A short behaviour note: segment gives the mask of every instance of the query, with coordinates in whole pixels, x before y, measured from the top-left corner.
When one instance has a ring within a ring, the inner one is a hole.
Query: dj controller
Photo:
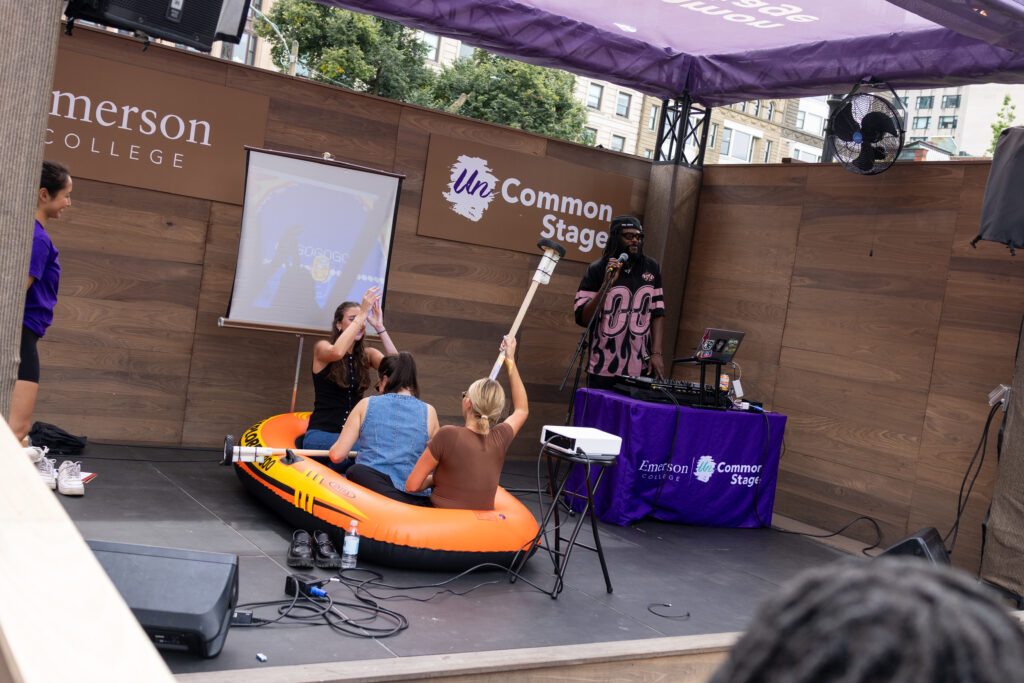
[[[705,384],[702,391],[700,383],[668,379],[628,376],[623,375],[618,377],[613,389],[618,393],[639,400],[699,407],[726,408],[731,404],[727,391]]]

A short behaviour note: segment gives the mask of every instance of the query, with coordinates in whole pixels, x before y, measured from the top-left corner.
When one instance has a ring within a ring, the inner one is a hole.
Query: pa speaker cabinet
[[[149,36],[183,44],[208,53],[216,39],[238,44],[244,29],[251,0],[68,0],[65,11],[70,27],[77,18],[117,28],[141,32]]]
[[[236,555],[102,541],[88,540],[88,545],[156,647],[190,652],[203,657],[215,657],[221,652],[238,595],[238,559]]]
[[[933,527],[927,527],[898,542],[881,554],[885,556],[914,556],[931,561],[936,564],[950,565],[950,559],[938,531]]]

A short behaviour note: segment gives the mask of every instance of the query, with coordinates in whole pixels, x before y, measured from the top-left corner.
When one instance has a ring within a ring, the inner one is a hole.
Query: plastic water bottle
[[[354,519],[350,521],[349,528],[345,535],[343,542],[343,548],[341,564],[342,569],[356,568],[359,542],[358,521]]]

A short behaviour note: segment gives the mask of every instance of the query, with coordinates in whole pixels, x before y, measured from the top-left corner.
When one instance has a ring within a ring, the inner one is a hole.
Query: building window
[[[254,0],[247,15],[243,32],[238,44],[222,43],[221,50],[221,57],[239,63],[251,65],[255,64],[257,37],[253,31],[253,9],[260,11],[263,0]],[[133,33],[119,30],[118,33],[129,35],[134,35]],[[185,49],[184,45],[177,46]]]
[[[708,148],[713,149],[716,144],[718,129],[718,124],[714,122],[711,126],[711,129],[708,142]]]
[[[773,117],[775,108],[773,102],[769,102],[767,105],[766,115],[766,119],[771,122]]]
[[[425,60],[437,62],[439,49],[439,36],[427,33],[421,31],[419,36],[421,41],[426,45]]]
[[[747,162],[751,160],[753,137],[746,133],[726,127],[723,127],[721,157],[727,157],[731,160],[735,160]]]
[[[253,65],[255,61],[255,57],[257,38],[248,28],[252,24],[247,24],[247,28],[240,37],[239,43],[235,44],[227,43],[222,44],[221,56],[226,59],[242,64]]]
[[[625,142],[625,138],[621,136],[616,135],[612,135],[611,138],[610,149],[613,151],[621,152],[624,150]]]
[[[476,49],[474,46],[464,43],[460,44],[458,59],[472,59],[473,56]]]
[[[957,126],[957,116],[940,116],[938,120],[938,129],[955,129]]]
[[[584,143],[591,146],[595,145],[598,131],[594,128],[586,127],[584,133]]]
[[[919,136],[913,136],[909,138],[911,142],[923,141],[927,141],[927,137]]]
[[[910,106],[909,105],[909,98],[905,96],[903,97],[899,97],[899,100],[905,109]]]
[[[916,109],[931,109],[933,106],[934,96],[918,96],[916,100]]]
[[[799,149],[793,149],[792,154],[792,158],[795,160],[816,163],[820,162],[820,155],[810,153],[806,151],[802,151]]]
[[[941,104],[942,108],[955,108],[960,107],[961,95],[957,94],[958,95],[943,95]]]
[[[617,97],[616,114],[619,116],[628,118],[631,102],[631,94],[619,92]]]
[[[753,105],[754,107],[753,112],[753,116],[758,117],[760,113],[761,108],[761,104],[760,100],[756,100],[758,101],[754,101]]]
[[[772,140],[764,140],[764,146],[763,163],[769,163],[772,146]]]
[[[930,124],[930,116],[924,116],[922,117],[913,117],[912,128],[916,130],[925,129],[929,128]]]
[[[653,154],[653,150],[649,149],[645,149],[644,152],[644,158],[649,159],[651,159]]]
[[[603,92],[603,86],[595,83],[591,83],[588,89],[587,102],[587,106],[593,109],[600,109]]]
[[[739,111],[745,114],[747,106],[747,102],[745,101],[740,103],[739,104]]]
[[[819,136],[823,133],[824,117],[801,110],[797,114],[797,127],[803,130]]]
[[[655,131],[657,130],[660,107],[657,105],[652,105],[649,118],[648,127],[650,131]]]

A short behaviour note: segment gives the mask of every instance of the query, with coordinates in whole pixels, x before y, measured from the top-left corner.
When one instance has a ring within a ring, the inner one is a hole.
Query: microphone
[[[625,252],[620,254],[618,258],[614,260],[609,261],[608,271],[611,272],[614,268],[614,263],[624,264],[629,258],[629,254]]]

